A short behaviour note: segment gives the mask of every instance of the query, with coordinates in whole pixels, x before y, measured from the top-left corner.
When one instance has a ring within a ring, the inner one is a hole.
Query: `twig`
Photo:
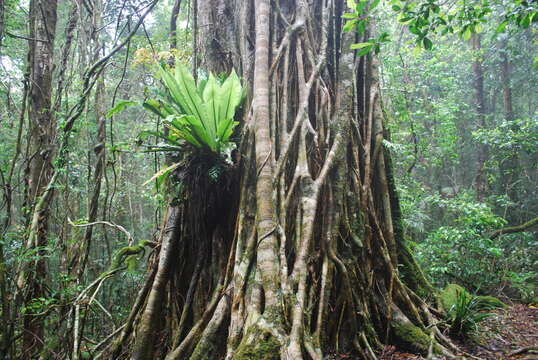
[[[10,37],[14,38],[21,39],[29,41],[35,41],[40,42],[47,43],[50,41],[39,39],[26,37],[26,36],[14,34],[6,31],[5,34]]]
[[[538,351],[538,347],[534,346],[526,346],[528,347],[523,347],[514,351],[513,351],[507,355],[509,356],[513,356],[521,354],[528,352],[534,352]]]
[[[105,221],[98,221],[90,223],[80,224],[76,224],[72,222],[70,218],[68,218],[68,222],[71,226],[78,227],[85,227],[92,226],[100,224],[106,225],[117,229],[122,232],[127,236],[129,245],[131,247],[134,241],[132,235],[122,226],[111,222]]]

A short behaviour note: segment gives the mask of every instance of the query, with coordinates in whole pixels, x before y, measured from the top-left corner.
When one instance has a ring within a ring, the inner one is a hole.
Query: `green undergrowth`
[[[466,294],[472,297],[467,290],[461,286],[456,284],[449,284],[439,293],[440,302],[444,310],[448,312],[456,305],[459,294]],[[478,308],[482,310],[499,308],[504,309],[508,306],[500,300],[492,296],[476,296],[479,305]]]
[[[449,325],[449,332],[452,337],[463,339],[467,339],[471,338],[478,333],[480,323],[496,314],[488,312],[488,310],[503,308],[507,306],[496,298],[491,296],[476,296],[471,294],[461,286],[454,284],[450,284],[440,293],[440,301],[447,315],[447,321]]]

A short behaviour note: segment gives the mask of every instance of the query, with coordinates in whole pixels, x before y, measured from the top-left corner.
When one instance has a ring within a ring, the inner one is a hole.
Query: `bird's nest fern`
[[[234,119],[236,111],[245,97],[245,90],[234,70],[227,76],[219,78],[210,73],[207,78],[196,82],[191,74],[185,66],[178,62],[174,69],[164,65],[158,66],[158,74],[165,90],[158,97],[144,101],[141,106],[160,117],[164,126],[164,131],[145,130],[139,134],[139,141],[146,151],[171,153],[170,159],[175,159],[175,163],[157,172],[147,183],[155,180],[160,184],[174,171],[182,184],[204,183],[208,180],[216,183],[219,178],[229,167],[233,166],[232,153],[237,146],[231,139],[234,129],[239,124]],[[137,102],[122,102],[108,113],[111,115]],[[157,144],[144,144],[144,140],[154,136],[162,141]]]

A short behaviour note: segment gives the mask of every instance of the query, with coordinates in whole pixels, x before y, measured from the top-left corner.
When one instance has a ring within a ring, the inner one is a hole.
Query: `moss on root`
[[[458,295],[463,292],[466,293],[468,292],[461,286],[456,284],[449,284],[440,292],[439,296],[441,304],[444,310],[448,312],[457,301]]]
[[[197,346],[194,351],[189,360],[211,360],[216,358],[215,351],[213,344],[209,343],[204,346]]]
[[[443,289],[439,295],[441,305],[446,312],[450,311],[450,309],[457,303],[458,294],[463,293],[468,294],[467,290],[461,286],[456,284],[449,284]],[[507,308],[507,305],[497,298],[490,296],[477,296],[481,309]]]
[[[429,335],[425,333],[422,329],[410,323],[406,323],[398,321],[392,321],[391,324],[393,340],[394,344],[404,349],[422,354],[427,354],[431,343],[431,339]],[[440,351],[439,347],[434,343],[434,352],[439,353]]]
[[[401,265],[399,269],[402,277],[403,282],[419,296],[424,299],[431,299],[436,292],[434,288],[426,278],[424,273],[414,257],[412,250],[408,247],[407,241],[401,241],[399,245],[398,261]]]
[[[259,335],[254,337],[256,341],[250,342],[244,342],[239,345],[233,357],[233,360],[280,360],[280,344],[272,335],[267,332],[261,332]]]

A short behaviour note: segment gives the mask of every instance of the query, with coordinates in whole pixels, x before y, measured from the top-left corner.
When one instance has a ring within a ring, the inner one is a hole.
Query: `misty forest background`
[[[167,207],[179,190],[166,169],[173,161],[168,153],[149,151],[162,144],[163,119],[139,105],[164,89],[156,67],[182,64],[198,78],[208,78],[201,47],[193,47],[204,35],[195,28],[205,21],[195,17],[197,1],[87,0],[58,1],[53,42],[41,38],[39,19],[49,17],[48,1],[0,0],[0,236],[0,317],[2,337],[0,347],[5,358],[29,358],[22,344],[36,343],[25,334],[33,315],[45,320],[36,347],[42,358],[77,358],[104,355],[132,311],[135,300],[157,260]],[[382,1],[369,13],[370,41],[341,51],[361,57],[378,57],[379,83],[387,134],[381,145],[390,156],[402,214],[403,236],[430,283],[438,290],[457,283],[471,294],[493,296],[509,304],[534,304],[538,295],[538,135],[538,16],[507,21],[507,14],[525,1],[493,0],[486,4],[477,1],[487,12],[471,15],[477,19],[472,27],[427,33],[402,11],[405,2]],[[50,196],[35,188],[35,160],[50,161],[56,177]],[[35,210],[44,195],[47,205],[46,241],[34,246],[31,239]],[[46,72],[50,64],[47,115],[36,104],[36,71]],[[21,295],[29,271],[42,276],[34,296]],[[239,73],[246,96],[251,96],[247,80]],[[51,127],[45,135],[34,122]],[[229,71],[212,71],[223,80]],[[232,160],[240,149],[230,149]],[[48,54],[38,48],[52,46]],[[193,319],[203,316],[197,309]],[[461,4],[449,1],[445,7]]]

